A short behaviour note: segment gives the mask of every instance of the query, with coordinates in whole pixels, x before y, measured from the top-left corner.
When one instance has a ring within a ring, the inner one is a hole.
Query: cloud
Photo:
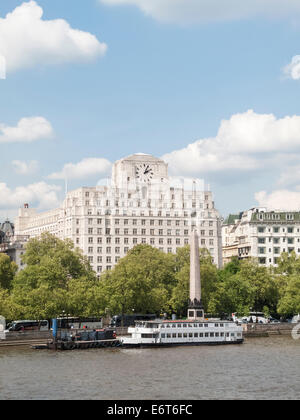
[[[51,125],[49,121],[42,117],[31,117],[29,118],[21,118],[16,127],[11,127],[0,123],[0,143],[30,142],[33,142],[38,140],[51,138],[53,134],[53,130]]]
[[[112,165],[107,159],[99,158],[87,158],[75,164],[71,163],[65,164],[61,172],[54,173],[48,176],[49,179],[57,180],[62,179],[77,179],[86,178],[90,176],[97,175],[104,175],[109,173],[111,169]]]
[[[22,3],[11,12],[7,14],[5,18],[0,18],[0,56],[5,57],[7,72],[18,70],[24,68],[31,68],[35,66],[58,64],[92,59],[96,57],[104,55],[107,49],[107,44],[99,42],[95,36],[87,32],[71,28],[68,22],[62,19],[50,20],[42,20],[43,10],[34,0]]]
[[[295,191],[283,190],[276,190],[268,194],[266,191],[262,191],[255,193],[255,198],[258,203],[260,207],[265,207],[269,210],[295,211],[299,211],[300,205],[300,192]]]
[[[172,173],[184,175],[194,175],[212,172],[237,171],[247,171],[256,170],[265,166],[277,160],[279,156],[300,150],[300,116],[287,116],[278,120],[273,114],[257,114],[252,109],[247,112],[233,115],[229,120],[222,120],[216,137],[201,139],[180,150],[172,151],[161,158],[168,162]]]
[[[99,0],[99,2],[109,5],[130,5],[139,7],[144,13],[162,22],[171,23],[200,23],[220,21],[229,21],[250,18],[257,16],[276,17],[278,18],[289,17],[293,18],[300,14],[300,5],[299,0],[210,0]]]
[[[300,55],[297,55],[293,57],[291,61],[283,70],[284,74],[289,78],[293,79],[294,80],[300,80]]]
[[[33,160],[33,161],[28,162],[16,160],[15,159],[12,163],[13,168],[16,173],[22,175],[29,175],[35,173],[36,173],[39,168],[39,166],[38,162]]]
[[[54,185],[50,185],[44,182],[39,182],[25,186],[20,186],[15,188],[14,190],[9,188],[6,183],[0,183],[0,209],[12,209],[20,207],[25,203],[35,206],[38,210],[47,210],[58,206],[59,202],[57,194],[61,189],[61,187]]]

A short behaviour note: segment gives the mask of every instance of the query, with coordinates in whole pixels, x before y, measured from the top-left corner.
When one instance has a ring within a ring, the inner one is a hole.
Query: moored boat
[[[239,344],[243,343],[243,328],[235,323],[228,321],[205,321],[187,320],[165,321],[160,320],[156,321],[138,321],[134,327],[128,329],[129,336],[119,337],[122,347],[145,347],[168,346],[191,345],[209,345],[232,344]]]

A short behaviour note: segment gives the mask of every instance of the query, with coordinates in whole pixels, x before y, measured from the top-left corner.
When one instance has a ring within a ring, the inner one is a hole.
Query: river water
[[[294,340],[290,337],[273,336],[269,338],[248,338],[243,345],[159,348],[155,349],[95,349],[58,352],[16,348],[0,348],[0,400],[37,399],[124,400],[167,400],[234,399],[300,399],[300,340]]]

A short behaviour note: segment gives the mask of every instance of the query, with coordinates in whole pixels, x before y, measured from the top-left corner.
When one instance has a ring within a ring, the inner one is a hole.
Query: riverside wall
[[[244,337],[267,337],[271,335],[291,335],[292,331],[296,324],[286,323],[266,324],[262,324],[251,323],[247,324],[243,324],[244,333]]]

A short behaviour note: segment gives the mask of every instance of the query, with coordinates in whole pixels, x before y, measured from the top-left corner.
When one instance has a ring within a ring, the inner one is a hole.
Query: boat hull
[[[244,338],[239,340],[233,341],[211,342],[197,342],[175,343],[121,343],[120,347],[125,348],[151,348],[162,347],[195,346],[207,346],[228,345],[241,344],[244,342]]]

